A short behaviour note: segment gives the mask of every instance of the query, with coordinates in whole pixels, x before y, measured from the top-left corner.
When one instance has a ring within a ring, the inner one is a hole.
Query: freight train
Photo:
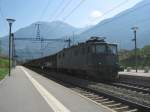
[[[83,43],[79,43],[78,45],[74,45],[69,48],[65,48],[59,52],[55,54],[45,57],[41,57],[43,58],[33,60],[24,64],[26,66],[39,68],[49,70],[53,70],[59,72],[65,72],[69,74],[67,75],[74,75],[72,76],[88,79],[93,79],[101,81],[113,81],[117,79],[118,75],[119,68],[118,61],[118,57],[117,44],[114,44],[106,42],[104,38],[96,37],[91,37],[90,39]]]

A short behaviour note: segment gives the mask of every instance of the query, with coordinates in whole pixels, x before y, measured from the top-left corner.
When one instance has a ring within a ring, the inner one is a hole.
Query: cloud
[[[94,18],[98,18],[102,16],[102,12],[98,11],[99,10],[95,10],[91,12],[90,17],[94,19]]]
[[[89,23],[87,24],[91,25],[94,25],[98,23],[101,19],[100,18],[102,17],[103,13],[102,12],[98,10],[95,10],[91,12],[89,17],[88,20],[89,18]]]

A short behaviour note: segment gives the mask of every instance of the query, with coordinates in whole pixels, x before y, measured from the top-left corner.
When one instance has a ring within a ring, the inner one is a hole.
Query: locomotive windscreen
[[[96,45],[96,53],[105,53],[106,51],[106,45],[100,44],[98,45]]]
[[[109,44],[108,47],[108,52],[113,54],[117,54],[117,45]]]

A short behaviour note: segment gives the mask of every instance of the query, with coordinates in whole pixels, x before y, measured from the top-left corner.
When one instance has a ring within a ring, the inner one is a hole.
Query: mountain
[[[137,39],[138,47],[142,47],[147,44],[150,44],[150,17],[149,13],[150,9],[150,1],[148,0],[143,0],[130,9],[124,11],[113,17],[102,21],[93,27],[85,31],[78,35],[78,37],[77,41],[84,41],[89,38],[89,37],[94,35],[97,36],[101,36],[106,37],[109,42],[115,42],[119,43],[119,47],[124,48],[130,49],[134,47],[133,45],[134,45],[132,41],[131,41],[133,38],[133,31],[130,29],[134,26],[138,26],[139,28],[137,32]]]
[[[36,23],[37,24],[39,24],[41,36],[45,38],[60,38],[64,36],[72,34],[72,32],[78,31],[78,28],[76,28],[66,23],[64,23],[60,21],[54,21],[52,22],[37,22],[30,25],[24,28],[22,28],[15,32],[15,35],[19,37],[26,36],[30,36],[35,37],[37,29]]]
[[[76,28],[66,23],[59,21],[54,21],[52,22],[36,22],[26,27],[20,29],[14,33],[15,38],[36,38],[37,31],[38,27],[37,24],[39,24],[40,34],[42,38],[54,39],[58,38],[62,38],[66,39],[67,38],[66,36],[74,34],[72,33],[75,32],[80,32],[80,28]],[[40,55],[40,42],[36,43],[32,41],[26,41],[22,40],[22,41],[17,40],[16,39],[15,44],[17,50],[17,54],[21,57],[25,56],[26,57],[39,57]],[[46,49],[42,48],[45,50],[45,55],[56,52],[61,48],[61,49],[64,48],[64,47],[66,43],[65,43],[61,41],[52,41],[50,42],[43,42],[44,46],[47,45],[48,48],[52,48],[50,49]],[[6,36],[2,38],[1,37],[3,53],[7,54],[8,52],[8,36]],[[27,56],[23,55],[26,54]],[[49,44],[49,45],[46,44],[50,43]]]
[[[139,28],[137,32],[137,39],[138,47],[142,48],[145,45],[150,44],[150,17],[149,13],[150,9],[150,1],[148,0],[143,0],[131,8],[124,11],[111,18],[103,20],[101,22],[94,26],[90,26],[85,28],[76,28],[66,23],[60,22],[62,21],[46,22],[37,22],[30,25],[15,32],[15,37],[20,37],[20,38],[24,37],[28,38],[29,37],[34,37],[35,39],[36,35],[37,27],[35,27],[35,24],[40,24],[40,29],[41,37],[46,38],[52,39],[55,38],[61,38],[66,39],[66,35],[70,37],[74,42],[72,43],[76,43],[81,42],[86,40],[92,36],[99,36],[106,37],[108,42],[112,42],[119,43],[119,48],[122,49],[131,49],[134,47],[134,43],[131,41],[133,38],[133,31],[130,29],[134,26],[138,26]],[[40,49],[40,44],[36,44],[32,42],[24,41],[16,41],[16,48],[18,53],[17,54],[21,57],[25,56],[26,53],[26,57],[35,58],[37,58],[41,56],[41,51],[45,52],[44,53],[44,57],[46,55],[52,54],[58,51],[63,48],[68,44],[63,42],[57,41],[45,43],[43,43],[46,47],[41,50]],[[5,53],[8,52],[7,45],[8,47],[8,37],[4,37],[3,39],[2,37],[2,44]],[[73,34],[73,32],[76,32],[74,36],[75,37],[71,37]]]
[[[75,33],[76,35],[81,34],[81,33],[86,31],[94,26],[95,25],[88,25],[88,26],[81,28],[76,32]]]

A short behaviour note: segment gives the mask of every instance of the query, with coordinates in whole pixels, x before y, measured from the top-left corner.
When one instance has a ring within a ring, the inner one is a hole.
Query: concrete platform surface
[[[150,77],[150,72],[146,73],[144,73],[144,70],[138,70],[138,72],[134,71],[136,70],[130,70],[132,71],[128,72],[126,70],[118,73],[121,75],[128,75],[139,76],[146,77]]]
[[[1,84],[0,82],[0,112],[112,112],[112,110],[105,107],[101,105],[97,105],[97,104],[87,99],[82,97],[73,91],[68,88],[65,87],[34,72],[28,69],[21,66],[17,66],[14,70],[12,70],[11,76],[6,78]]]

